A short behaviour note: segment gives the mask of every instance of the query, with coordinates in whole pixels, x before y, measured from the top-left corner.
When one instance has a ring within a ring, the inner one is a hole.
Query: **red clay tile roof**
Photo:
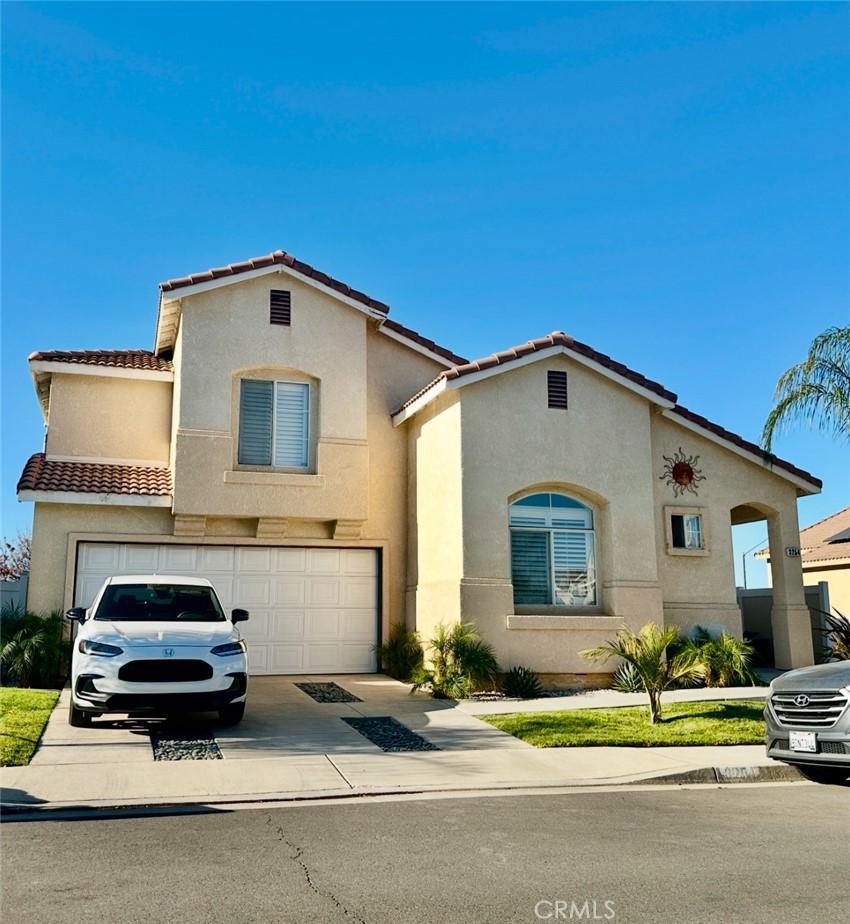
[[[509,363],[530,354],[556,346],[560,346],[594,361],[646,389],[673,403],[678,399],[675,393],[669,391],[662,385],[643,376],[604,354],[560,331],[555,331],[545,337],[538,338],[483,358],[461,363],[443,371],[431,382],[405,402],[395,413],[401,411],[442,380],[452,380],[487,369]]]
[[[693,423],[742,449],[758,456],[775,467],[780,468],[822,489],[822,481],[810,473],[797,467],[791,463],[765,451],[762,447],[728,430],[700,415],[676,403],[672,413]]]
[[[811,562],[832,561],[850,558],[850,505],[831,514],[800,530],[800,546],[803,565]],[[756,557],[769,558],[769,547],[764,547],[755,553]]]
[[[458,365],[468,363],[467,359],[446,348],[439,345],[415,331],[400,324],[392,320],[388,319],[382,323],[382,327],[393,331],[406,339],[416,343],[420,345],[450,362]]]
[[[127,495],[168,496],[172,493],[172,482],[170,470],[166,467],[112,464],[50,460],[42,453],[36,453],[27,461],[17,486],[17,491],[42,491],[123,494]]]
[[[267,255],[251,258],[247,260],[168,280],[160,284],[160,291],[166,292],[212,280],[274,265],[284,265],[300,274],[323,284],[367,306],[384,314],[389,313],[389,306],[316,269],[310,265],[297,260],[294,256],[280,249]]]
[[[79,350],[71,351],[51,350],[30,353],[28,359],[32,361],[55,362],[152,371],[172,371],[173,367],[171,361],[158,356],[147,350]]]
[[[639,386],[675,404],[670,413],[683,418],[711,432],[726,441],[763,459],[774,467],[780,468],[818,488],[822,488],[822,481],[808,472],[767,452],[759,446],[693,412],[677,403],[678,396],[659,383],[649,379],[604,354],[560,331],[555,331],[545,337],[536,339],[480,359],[456,365],[443,371],[431,382],[405,402],[395,413],[399,413],[441,381],[449,381],[487,369],[509,363],[527,355],[555,346],[562,346],[572,352],[590,359]]]

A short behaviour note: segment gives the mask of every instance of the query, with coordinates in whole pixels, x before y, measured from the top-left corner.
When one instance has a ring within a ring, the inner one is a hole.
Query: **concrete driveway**
[[[381,754],[383,750],[347,723],[344,718],[391,717],[441,751],[464,751],[486,749],[532,749],[527,744],[488,725],[458,708],[453,702],[435,700],[423,693],[411,694],[409,686],[382,675],[260,676],[250,680],[247,711],[241,724],[231,728],[222,727],[213,715],[187,716],[178,725],[183,733],[212,734],[224,760],[304,755]],[[71,728],[67,721],[69,691],[65,689],[50,720],[31,766],[150,762],[154,760],[150,734],[164,731],[163,720],[134,718],[118,715],[94,721],[90,728]],[[298,687],[297,683],[334,683],[361,701],[348,703],[319,703]]]

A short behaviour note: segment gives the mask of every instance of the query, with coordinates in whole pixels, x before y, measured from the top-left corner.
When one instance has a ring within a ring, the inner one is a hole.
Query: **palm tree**
[[[647,623],[637,634],[625,627],[618,632],[616,638],[596,648],[583,650],[580,654],[591,661],[606,662],[613,657],[619,657],[632,666],[649,698],[650,724],[656,724],[661,718],[661,693],[672,687],[692,683],[699,677],[699,666],[692,651],[686,650],[668,656],[668,648],[673,649],[679,641],[679,632],[676,626],[661,627],[653,623]]]
[[[832,327],[812,340],[806,359],[783,372],[777,383],[774,395],[775,403],[766,420],[762,435],[763,446],[768,452],[772,451],[775,436],[794,420],[803,420],[816,424],[819,429],[832,432],[840,438],[847,439],[850,435],[850,327]]]

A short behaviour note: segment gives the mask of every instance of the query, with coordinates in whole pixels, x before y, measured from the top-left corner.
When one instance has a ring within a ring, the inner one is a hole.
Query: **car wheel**
[[[803,776],[812,781],[825,784],[834,784],[836,785],[844,783],[850,775],[850,767],[841,767],[837,766],[833,767],[797,765],[797,768]]]
[[[70,726],[78,728],[87,727],[91,725],[92,718],[90,714],[78,709],[71,700],[69,708],[69,722]]]
[[[219,717],[222,724],[230,726],[238,724],[243,718],[246,704],[244,702],[227,706],[219,710]]]

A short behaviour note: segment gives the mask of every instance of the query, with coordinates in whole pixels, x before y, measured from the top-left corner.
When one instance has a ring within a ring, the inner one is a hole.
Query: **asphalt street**
[[[8,822],[2,826],[3,922],[112,922],[351,922],[355,924],[461,922],[591,921],[777,924],[850,921],[850,789],[802,784],[671,789],[650,787],[600,792],[330,804],[175,816],[63,821]]]

